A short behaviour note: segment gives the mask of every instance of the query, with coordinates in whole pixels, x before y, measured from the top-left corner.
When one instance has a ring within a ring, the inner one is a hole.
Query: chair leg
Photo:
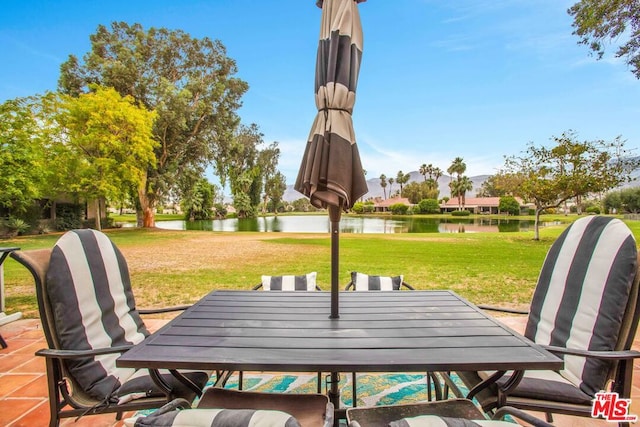
[[[0,336],[0,347],[3,349],[7,348],[8,346],[6,342],[2,336],[1,334]]]
[[[238,390],[242,390],[243,388],[243,371],[239,371],[238,374]]]
[[[352,371],[352,405],[353,407],[357,407],[357,390],[356,373]]]
[[[317,375],[317,392],[318,394],[322,394],[322,372],[318,372]]]

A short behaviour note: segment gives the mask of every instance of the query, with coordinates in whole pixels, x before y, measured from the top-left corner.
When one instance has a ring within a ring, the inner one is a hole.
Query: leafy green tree
[[[33,109],[34,99],[21,98],[7,101],[0,105],[0,189],[0,204],[14,214],[23,213],[33,204],[34,200],[42,197],[48,171],[44,168],[45,160],[45,147],[40,137],[38,121]]]
[[[185,215],[185,219],[191,221],[212,219],[216,214],[215,204],[220,199],[219,194],[219,189],[216,185],[211,183],[205,178],[198,175],[197,171],[192,171],[192,175],[183,175],[181,182],[183,188],[182,193],[181,206]]]
[[[520,205],[518,201],[512,196],[504,196],[499,198],[499,204],[498,208],[500,212],[504,212],[510,215],[519,215],[520,211]]]
[[[273,212],[277,215],[279,207],[282,205],[283,196],[286,189],[286,178],[281,172],[277,172],[267,180],[265,190],[266,197],[270,202],[273,207]]]
[[[599,61],[604,56],[606,44],[610,43],[619,45],[615,56],[624,59],[636,77],[640,79],[640,3],[636,0],[581,0],[568,9],[568,13],[574,18],[573,27],[573,34],[580,37],[579,43],[588,46],[592,53],[596,54]]]
[[[490,175],[481,185],[481,186],[477,193],[477,197],[499,197],[506,196],[505,192],[500,189],[496,184],[496,175]]]
[[[94,91],[77,97],[61,96],[59,109],[54,116],[58,124],[59,139],[64,141],[64,161],[66,165],[73,165],[73,170],[66,168],[66,188],[88,200],[95,200],[97,209],[96,226],[100,230],[101,208],[100,200],[119,200],[132,188],[140,188],[144,183],[148,172],[156,163],[154,149],[158,145],[152,138],[152,129],[156,114],[143,108],[138,107],[131,96],[123,97],[112,88],[94,87]]]
[[[417,182],[412,182],[408,184],[404,187],[403,194],[411,203],[415,204],[419,203],[422,199],[437,199],[439,192],[437,188],[434,188],[432,184],[433,180],[427,180],[429,181]]]
[[[539,216],[546,209],[556,208],[565,201],[580,196],[602,193],[631,180],[631,172],[640,167],[640,159],[629,156],[624,147],[624,142],[619,136],[612,141],[597,140],[593,141],[578,141],[575,133],[570,131],[552,139],[555,145],[550,148],[530,143],[526,151],[518,156],[506,157],[504,167],[496,177],[496,183],[501,189],[535,204],[534,240],[539,240]]]
[[[266,211],[268,202],[271,196],[275,196],[277,200],[274,204],[274,210],[277,214],[277,208],[281,202],[283,194],[286,189],[286,180],[285,180],[283,189],[281,179],[275,177],[279,173],[277,170],[277,166],[280,153],[277,142],[273,142],[272,144],[258,153],[258,164],[260,168],[262,182],[264,183],[263,202],[263,215]]]
[[[228,178],[235,209],[239,218],[255,217],[255,209],[259,206],[262,190],[261,170],[258,163],[259,147],[263,142],[262,135],[259,131],[257,125],[253,124],[249,126],[240,125],[236,130],[224,159],[224,166],[225,174]]]
[[[96,33],[90,36],[91,50],[85,54],[82,61],[72,55],[62,64],[59,86],[63,92],[76,96],[89,91],[89,84],[94,83],[113,88],[123,96],[131,95],[139,105],[158,114],[153,131],[154,138],[158,143],[155,150],[156,163],[148,168],[144,183],[139,189],[139,224],[145,227],[153,227],[155,223],[155,207],[170,191],[183,171],[194,169],[204,172],[205,168],[213,163],[223,183],[225,179],[224,164],[219,162],[217,156],[226,152],[232,142],[233,132],[240,121],[236,111],[241,106],[240,99],[248,87],[245,82],[233,76],[237,71],[235,62],[226,55],[226,50],[222,43],[205,38],[197,39],[183,32],[159,28],[144,29],[140,24],[113,22],[110,29],[102,25],[98,26]]]

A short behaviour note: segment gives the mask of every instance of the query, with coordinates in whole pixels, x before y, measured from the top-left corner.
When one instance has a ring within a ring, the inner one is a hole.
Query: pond
[[[359,233],[368,234],[391,233],[461,233],[533,231],[534,225],[534,220],[523,220],[488,218],[433,218],[413,217],[391,218],[348,216],[343,216],[340,222],[340,229],[342,233]],[[330,229],[328,215],[304,215],[296,216],[261,217],[250,219],[231,219],[200,221],[158,221],[155,225],[159,228],[174,230],[198,230],[228,232],[248,231],[271,232],[285,232],[328,233]],[[541,222],[541,227],[560,223]]]

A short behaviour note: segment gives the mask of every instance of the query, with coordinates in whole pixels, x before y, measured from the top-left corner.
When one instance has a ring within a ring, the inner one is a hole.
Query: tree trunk
[[[97,230],[99,231],[103,230],[101,228],[101,212],[100,199],[99,197],[95,199],[96,207],[96,212],[95,225]]]
[[[140,188],[138,193],[139,193],[140,208],[141,214],[137,213],[138,217],[139,227],[140,225],[144,228],[155,228],[155,198],[149,197],[144,188]],[[140,219],[142,220],[142,224],[140,224]]]
[[[540,213],[541,213],[543,209],[541,208],[536,208],[535,218],[534,225],[534,240],[539,240],[539,221]]]

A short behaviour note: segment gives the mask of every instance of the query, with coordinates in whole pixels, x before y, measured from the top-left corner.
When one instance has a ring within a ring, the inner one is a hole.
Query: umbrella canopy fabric
[[[364,195],[368,190],[356,142],[352,119],[352,113],[355,102],[355,94],[362,55],[363,39],[361,23],[357,4],[366,0],[321,0],[316,3],[322,8],[321,31],[317,54],[315,90],[315,96],[318,113],[313,124],[294,188],[310,198],[310,203],[319,208],[328,208],[335,218],[340,219],[340,211],[350,209],[357,199]]]

